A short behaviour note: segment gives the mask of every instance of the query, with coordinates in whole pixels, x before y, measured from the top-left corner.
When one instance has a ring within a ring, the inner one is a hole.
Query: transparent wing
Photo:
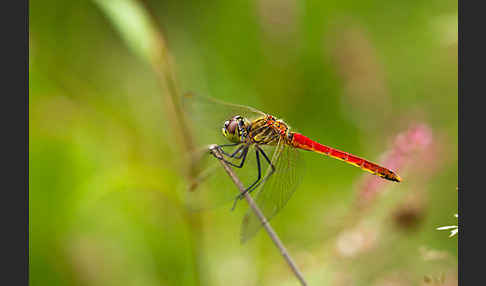
[[[211,155],[206,147],[211,144],[226,144],[230,143],[223,135],[221,131],[225,121],[236,115],[240,115],[252,120],[265,115],[264,113],[256,109],[250,107],[222,102],[212,98],[194,94],[186,94],[183,99],[183,108],[197,147],[195,151],[187,155],[187,159],[191,161],[195,170],[196,176],[183,191],[182,196],[185,203],[190,209],[197,210],[212,209],[235,199],[239,192],[223,169],[218,160]],[[257,178],[256,156],[254,148],[250,146],[243,168],[232,168],[246,186],[250,184]],[[223,147],[227,153],[232,153],[238,147]],[[227,159],[239,165],[240,160],[235,159],[233,160]]]
[[[222,133],[222,129],[225,121],[236,115],[239,115],[245,117],[251,121],[266,115],[264,113],[251,107],[223,102],[212,98],[192,93],[187,93],[183,98],[183,108],[189,121],[189,125],[196,138],[197,144],[201,146],[209,144],[225,144],[229,143]]]
[[[280,141],[271,159],[275,167],[275,171],[268,179],[265,183],[256,190],[254,195],[255,201],[269,222],[284,206],[285,206],[295,191],[302,178],[303,172],[303,161],[298,150]],[[254,236],[262,226],[261,222],[251,209],[249,209],[243,220],[241,232],[241,241],[243,243]],[[269,167],[267,174],[271,171]]]
[[[206,149],[201,149],[201,157],[197,163],[198,171],[198,176],[187,188],[183,190],[183,201],[190,210],[197,211],[212,209],[234,201],[240,192],[223,168],[218,160],[211,155]],[[243,168],[239,168],[231,167],[245,187],[250,186],[258,178],[258,170],[256,158],[255,147],[250,145]],[[267,165],[260,154],[260,161],[263,167]],[[270,154],[276,147],[270,147],[266,149]],[[237,207],[245,206],[245,202],[240,202]],[[229,147],[224,149],[228,152],[235,149]],[[235,160],[231,160],[235,163],[239,163],[241,161]],[[232,204],[228,204],[228,210],[231,209]]]

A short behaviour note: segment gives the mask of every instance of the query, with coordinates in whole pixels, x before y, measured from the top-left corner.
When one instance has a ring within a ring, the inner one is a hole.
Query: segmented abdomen
[[[392,171],[386,168],[362,158],[353,155],[330,147],[326,146],[314,141],[303,135],[298,133],[293,133],[292,140],[291,144],[295,147],[300,149],[312,151],[335,158],[358,167],[373,174],[377,175],[385,179],[397,182],[401,182],[401,178]]]

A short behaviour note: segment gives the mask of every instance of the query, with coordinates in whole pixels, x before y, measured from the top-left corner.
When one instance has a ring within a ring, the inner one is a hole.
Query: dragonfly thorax
[[[287,124],[281,120],[279,120],[274,117],[270,115],[266,115],[251,122],[251,126],[249,130],[249,136],[250,142],[255,143],[261,145],[275,145],[282,141],[288,143],[292,142],[292,133],[289,128]]]
[[[244,142],[248,135],[248,131],[250,127],[250,121],[242,116],[236,115],[229,120],[225,121],[222,130],[223,135],[230,141],[234,143]]]

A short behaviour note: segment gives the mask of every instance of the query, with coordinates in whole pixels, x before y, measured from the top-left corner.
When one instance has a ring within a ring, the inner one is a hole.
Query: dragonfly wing
[[[303,170],[303,161],[298,150],[280,141],[272,157],[272,162],[275,167],[275,172],[269,177],[267,181],[256,190],[255,201],[258,206],[265,216],[268,222],[285,206],[295,191],[302,178]],[[241,241],[243,243],[254,236],[262,226],[261,222],[250,208],[244,218],[241,231]],[[270,166],[267,170],[267,175],[270,171]]]
[[[231,181],[225,173],[218,160],[209,154],[209,152],[203,148],[197,150],[189,160],[193,161],[195,166],[194,175],[187,183],[184,187],[179,189],[182,201],[188,210],[199,211],[213,209],[227,202],[232,201],[237,193],[231,188]]]
[[[211,144],[225,144],[229,143],[222,133],[222,129],[225,121],[236,115],[239,115],[251,120],[265,116],[265,113],[251,107],[223,102],[212,98],[192,93],[188,93],[183,98],[183,107],[191,130],[195,136],[196,143],[200,146]]]
[[[197,158],[192,159],[197,161],[197,176],[186,188],[182,189],[182,199],[188,209],[196,211],[213,209],[234,201],[240,192],[223,168],[218,160],[202,147]],[[233,171],[238,177],[244,186],[249,186],[254,182],[258,175],[255,148],[254,146],[249,146],[243,168],[232,167]],[[239,160],[227,158],[225,158],[235,164],[240,164],[242,159]],[[237,147],[226,147],[223,149],[229,153]],[[232,206],[228,205],[228,211]]]
[[[256,109],[246,106],[227,103],[208,97],[196,94],[189,93],[184,96],[182,101],[184,113],[196,144],[196,150],[186,153],[186,159],[191,161],[195,172],[195,177],[188,184],[187,188],[182,189],[182,198],[190,209],[211,209],[219,206],[227,202],[233,201],[239,192],[221,166],[217,159],[212,156],[206,146],[212,144],[226,144],[231,143],[222,135],[222,128],[225,121],[236,115],[240,115],[252,120],[264,116],[264,113]],[[250,146],[245,163],[244,168],[233,168],[244,184],[251,184],[257,176],[255,155],[254,148]],[[237,146],[233,147],[224,147],[224,151],[230,153],[234,152]],[[238,165],[241,161],[239,160],[226,158]]]

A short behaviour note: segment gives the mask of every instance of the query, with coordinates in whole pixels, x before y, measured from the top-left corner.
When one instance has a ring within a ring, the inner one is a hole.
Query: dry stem
[[[231,167],[223,160],[218,160],[221,164],[226,172],[230,177],[241,193],[243,193],[245,198],[252,210],[257,216],[270,237],[288,264],[295,275],[302,285],[307,285],[302,274],[293,260],[285,247],[279,238],[277,234],[273,229],[268,221],[262,212],[256,204],[248,192],[244,193],[245,188],[242,183],[233,171]],[[219,159],[222,159],[222,155],[216,145],[210,145],[209,148],[210,152]]]

